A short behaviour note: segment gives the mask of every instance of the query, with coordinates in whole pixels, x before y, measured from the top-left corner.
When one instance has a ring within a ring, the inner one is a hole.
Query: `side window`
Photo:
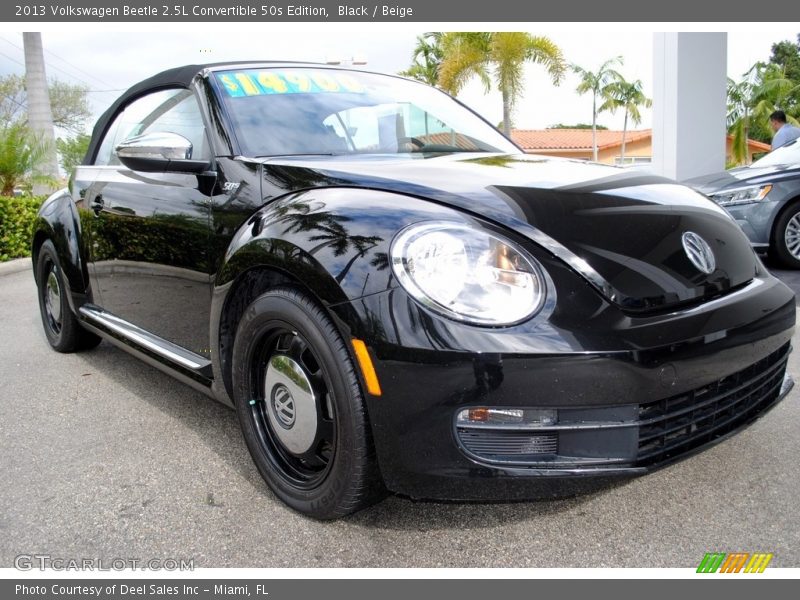
[[[193,158],[200,159],[210,158],[210,151],[206,139],[204,126],[197,101],[189,90],[166,90],[150,94],[136,100],[119,113],[110,126],[99,148],[94,165],[115,165],[120,164],[114,151],[117,145],[128,138],[148,132],[167,132],[176,133],[185,137],[193,143]]]

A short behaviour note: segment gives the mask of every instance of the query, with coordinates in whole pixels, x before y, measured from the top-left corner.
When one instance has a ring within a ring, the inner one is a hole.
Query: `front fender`
[[[293,193],[270,203],[255,212],[237,232],[228,247],[215,279],[211,318],[212,361],[216,378],[224,382],[216,391],[221,400],[231,405],[230,356],[238,319],[251,299],[275,284],[298,282],[329,308],[340,305],[348,315],[343,318],[342,311],[330,311],[343,334],[350,332],[355,334],[368,328],[345,303],[397,286],[390,268],[389,249],[395,233],[411,223],[432,219],[467,220],[466,216],[453,209],[401,194],[360,188],[331,187]]]
[[[84,251],[81,226],[77,208],[69,190],[65,188],[53,194],[45,200],[39,210],[33,229],[32,256],[34,264],[34,273],[39,250],[46,239],[50,239],[54,244],[65,280],[70,292],[68,296],[73,311],[86,301],[89,291],[89,280]]]
[[[267,205],[255,213],[235,235],[227,251],[216,281],[218,287],[229,284],[250,268],[267,267],[299,280],[327,305],[335,305],[385,290],[395,285],[389,263],[389,247],[396,233],[409,224],[425,220],[445,219],[466,221],[467,217],[453,209],[401,194],[369,189],[337,187],[305,191],[288,195]]]

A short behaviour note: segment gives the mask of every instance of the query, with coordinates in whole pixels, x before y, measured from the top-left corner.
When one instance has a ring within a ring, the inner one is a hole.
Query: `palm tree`
[[[652,100],[646,97],[643,92],[641,80],[629,82],[622,78],[610,83],[606,88],[606,99],[599,109],[600,113],[605,110],[615,113],[617,109],[625,109],[621,154],[621,163],[624,163],[626,144],[627,127],[629,118],[636,125],[641,123],[640,107],[649,108],[652,104]]]
[[[786,77],[784,69],[776,65],[758,63],[743,75],[742,81],[736,82],[729,78],[727,87],[728,105],[727,123],[729,132],[733,135],[732,157],[735,162],[749,164],[750,156],[747,150],[747,140],[752,137],[768,142],[773,133],[766,126],[769,116],[774,110],[783,109],[790,103],[792,95],[800,88],[799,83]],[[791,114],[787,114],[787,120],[796,125],[797,121]]]
[[[429,32],[417,37],[417,44],[414,49],[412,65],[407,69],[399,73],[399,75],[411,78],[433,86],[437,86],[439,75],[439,70],[443,57],[443,53],[441,45],[441,41],[443,34],[440,32]]]
[[[367,236],[356,235],[348,237],[348,241],[355,251],[353,255],[348,261],[340,272],[335,278],[337,283],[341,283],[357,259],[364,257],[369,251],[376,247],[379,243],[383,241],[383,238],[379,236]]]
[[[45,143],[33,136],[24,124],[18,122],[7,126],[0,131],[0,196],[13,196],[15,188],[24,183],[43,184],[52,184],[51,178],[36,172],[39,165],[45,160],[48,153],[48,149]]]
[[[540,64],[545,67],[555,85],[559,84],[566,69],[566,64],[560,49],[547,37],[535,36],[522,32],[450,32],[442,35],[441,44],[444,55],[439,71],[439,87],[455,96],[474,75],[482,81],[487,92],[491,89],[492,77],[502,95],[503,109],[503,132],[510,137],[512,111],[524,88],[524,66],[529,62]]]
[[[728,130],[733,135],[731,159],[738,164],[744,163],[749,165],[751,161],[747,143],[750,133],[752,113],[750,108],[753,101],[754,85],[748,77],[738,83],[728,77],[727,88],[728,109],[726,119]]]
[[[618,56],[606,61],[594,72],[585,69],[577,65],[572,65],[572,69],[580,78],[580,83],[575,90],[581,95],[588,92],[592,92],[592,139],[593,159],[596,163],[598,159],[598,152],[596,138],[596,127],[598,110],[597,103],[598,96],[605,97],[607,87],[611,82],[620,80],[622,77],[613,67],[618,65],[621,66],[623,62],[622,56]]]
[[[34,136],[43,143],[45,153],[41,160],[33,166],[36,176],[33,194],[44,194],[52,190],[52,184],[42,184],[42,180],[56,180],[58,176],[58,169],[52,113],[45,70],[41,33],[37,32],[24,32],[23,37],[26,77],[26,87],[28,111],[28,124]]]
[[[753,89],[753,103],[751,107],[753,116],[753,121],[767,130],[764,139],[771,139],[773,133],[766,126],[770,114],[776,110],[784,110],[787,114],[787,121],[797,126],[797,120],[788,108],[791,104],[793,95],[800,89],[800,83],[786,77],[785,71],[781,66],[771,64],[765,65],[758,63],[753,68],[756,72],[754,79],[756,83]]]
[[[351,234],[347,226],[351,219],[345,215],[337,215],[325,210],[324,202],[317,207],[312,208],[308,202],[296,201],[287,204],[276,209],[275,214],[271,221],[275,223],[287,223],[282,233],[307,233],[318,232],[309,236],[307,240],[318,243],[309,250],[308,254],[313,255],[325,248],[329,248],[336,257],[344,256],[352,248],[355,252],[335,278],[337,282],[341,282],[352,267],[356,260],[366,255],[369,251],[380,243],[384,239],[378,236],[367,236]]]

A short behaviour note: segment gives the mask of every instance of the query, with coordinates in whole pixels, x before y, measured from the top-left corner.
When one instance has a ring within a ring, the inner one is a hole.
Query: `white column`
[[[654,33],[653,168],[656,173],[681,181],[689,178],[723,170],[725,166],[726,142],[726,99],[727,33],[683,33]]]

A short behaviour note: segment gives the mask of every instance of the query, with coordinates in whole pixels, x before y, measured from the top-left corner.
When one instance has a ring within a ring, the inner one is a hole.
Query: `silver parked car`
[[[684,183],[705,194],[728,211],[742,228],[756,250],[767,251],[786,267],[800,269],[800,140],[795,140],[757,160],[751,165],[688,180]]]

